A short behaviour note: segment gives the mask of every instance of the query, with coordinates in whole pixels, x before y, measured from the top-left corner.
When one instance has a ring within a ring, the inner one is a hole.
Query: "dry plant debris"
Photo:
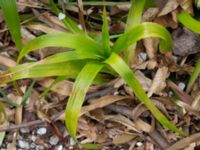
[[[101,85],[96,84],[90,87],[80,114],[77,137],[80,143],[95,143],[100,145],[99,149],[106,150],[177,150],[181,149],[188,150],[196,150],[200,149],[200,80],[199,76],[189,92],[185,90],[196,61],[200,58],[200,35],[195,33],[184,27],[177,21],[177,16],[183,9],[192,15],[199,15],[199,11],[194,4],[192,0],[155,0],[155,5],[149,8],[145,8],[142,17],[142,21],[156,22],[167,28],[170,32],[174,42],[173,53],[169,53],[161,54],[158,50],[159,39],[155,38],[147,38],[138,43],[135,52],[135,58],[132,65],[133,70],[137,78],[153,103],[170,121],[183,131],[188,134],[188,137],[184,137],[163,127],[159,123],[145,106],[136,97],[131,90],[122,79],[115,79],[111,76],[104,76],[108,79]],[[48,78],[37,78],[30,95],[24,105],[20,105],[24,96],[14,89],[17,85],[21,92],[25,93],[32,82],[32,79],[26,79],[17,81],[17,83],[10,83],[1,85],[1,89],[5,92],[7,98],[21,107],[10,106],[1,92],[0,101],[0,108],[3,103],[6,114],[6,117],[1,109],[0,114],[0,144],[2,150],[26,149],[39,150],[53,149],[56,150],[81,149],[77,143],[70,137],[64,123],[64,110],[68,99],[72,92],[73,80],[64,80],[60,81],[55,78],[52,77]],[[56,16],[52,11],[47,0],[17,0],[17,5],[21,18],[21,30],[23,43],[35,38],[45,33],[59,33],[68,32],[62,22],[63,14]],[[101,1],[87,1],[77,0],[77,2],[72,2],[58,1],[58,6],[68,15],[83,28],[84,31],[99,33],[102,25],[101,16],[104,3]],[[130,1],[115,1],[105,2],[108,16],[109,30],[113,39],[119,36],[126,28],[125,22],[130,5]],[[14,45],[10,34],[2,16],[2,12],[0,9],[0,73],[17,64],[16,60],[18,53],[16,46]],[[38,50],[26,55],[23,62],[36,62],[40,60],[56,53],[66,51],[66,48],[53,48],[51,47]],[[52,85],[52,87],[44,94],[45,90]]]

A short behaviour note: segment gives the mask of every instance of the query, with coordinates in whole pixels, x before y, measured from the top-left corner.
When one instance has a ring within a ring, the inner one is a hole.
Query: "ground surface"
[[[101,86],[92,86],[90,89],[84,104],[83,113],[79,121],[78,138],[81,143],[95,143],[99,144],[102,150],[163,150],[169,148],[169,150],[178,150],[181,146],[186,150],[200,150],[200,91],[200,80],[198,79],[189,93],[185,92],[189,77],[196,62],[200,55],[200,36],[190,31],[178,23],[175,16],[183,9],[193,14],[199,14],[199,12],[191,0],[178,1],[172,0],[156,0],[156,7],[145,9],[143,16],[143,21],[149,21],[156,22],[166,27],[170,32],[174,41],[174,45],[173,54],[162,54],[158,52],[157,47],[158,40],[150,38],[140,41],[137,46],[137,56],[132,66],[138,79],[141,83],[155,105],[178,127],[190,135],[187,139],[177,134],[170,131],[159,124],[144,105],[139,102],[124,81],[120,79],[113,79],[108,83]],[[66,103],[71,91],[72,85],[72,81],[63,81],[54,86],[50,92],[45,97],[41,98],[40,94],[53,82],[54,78],[37,79],[27,104],[19,109],[15,109],[5,104],[8,117],[8,127],[2,126],[1,131],[6,129],[5,136],[1,135],[3,141],[1,147],[2,150],[12,149],[53,150],[57,150],[80,149],[77,145],[70,137],[65,128],[63,114]],[[17,3],[20,15],[30,15],[22,21],[22,28],[23,42],[25,43],[29,40],[46,33],[67,32],[60,20],[51,11],[47,0],[18,0]],[[77,4],[67,4],[62,6],[76,22],[83,24],[79,19],[80,14],[84,14],[86,27],[88,31],[100,32],[102,23],[101,18],[102,10],[102,6],[93,4],[89,5],[84,5],[84,13],[79,12]],[[4,72],[7,68],[15,65],[18,52],[12,41],[0,11],[0,52],[2,57],[0,59],[0,71]],[[130,4],[124,1],[124,3],[116,2],[107,7],[109,24],[110,26],[109,30],[112,35],[122,33],[124,29],[126,19]],[[25,57],[25,61],[36,61],[55,53],[66,50],[59,48],[46,48],[31,53]],[[11,83],[2,86],[9,98],[16,102],[20,99]],[[21,89],[24,90],[32,83],[31,79],[17,81]],[[3,103],[3,96],[0,99]],[[175,93],[178,97],[174,98]]]

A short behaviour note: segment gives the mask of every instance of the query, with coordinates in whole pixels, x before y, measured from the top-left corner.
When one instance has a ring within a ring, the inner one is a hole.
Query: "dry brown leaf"
[[[169,27],[173,29],[176,29],[178,26],[178,24],[176,20],[174,20],[174,16],[173,11],[172,13],[162,16],[157,17],[154,21],[155,22],[160,24],[164,26],[165,27]]]
[[[65,80],[62,81],[54,85],[51,89],[52,91],[62,95],[69,96],[71,93],[72,88],[73,84],[73,82]],[[90,87],[88,91],[89,92],[94,92],[98,90],[103,87],[110,86],[108,85],[113,85],[115,81],[116,80],[114,80],[110,81],[111,82],[104,84],[106,85],[95,85]],[[50,86],[54,81],[54,79],[50,78],[46,78],[46,79],[38,81],[37,83],[42,86],[46,88]]]
[[[129,119],[124,116],[120,115],[107,115],[106,117],[105,115],[105,120],[108,120],[116,122],[121,124],[125,126],[130,130],[132,130],[138,133],[141,133],[141,131],[136,128],[136,124]]]
[[[101,108],[111,104],[117,101],[123,100],[124,99],[128,99],[132,97],[126,96],[122,96],[106,95],[108,96],[104,96],[95,100],[93,100],[93,103],[87,106],[82,107],[80,114],[80,116],[81,116],[89,112],[98,108]],[[59,120],[63,120],[64,122],[65,118],[65,114],[63,113],[59,118]]]
[[[187,104],[191,105],[193,101],[193,98],[189,95],[180,89],[176,84],[169,80],[168,79],[167,84],[178,96],[179,96],[181,100]]]
[[[200,106],[200,93],[199,91],[194,99],[194,101],[192,103],[192,108],[195,110],[199,110]]]
[[[153,80],[153,82],[150,89],[149,88],[148,96],[150,97],[154,94],[160,94],[162,90],[166,87],[166,80],[169,75],[168,68],[166,67],[161,67],[163,68],[159,68],[157,71]]]
[[[112,143],[116,145],[126,144],[127,143],[137,137],[138,136],[131,134],[124,133],[120,134],[114,137]]]
[[[42,23],[33,23],[35,24],[31,24],[27,25],[27,28],[31,30],[34,30],[39,31],[44,33],[48,33],[46,34],[51,33],[63,33],[63,31],[61,31],[55,28],[50,27]]]
[[[163,9],[161,11],[158,16],[163,16],[168,14],[174,10],[179,6],[179,4],[177,0],[168,0],[168,1],[165,5]]]
[[[16,62],[9,58],[5,56],[0,55],[0,64],[4,65],[8,67],[14,67],[16,64]]]
[[[143,41],[143,43],[145,47],[147,54],[149,58],[149,59],[153,59],[157,56],[156,55],[158,49],[159,39],[155,38],[145,38]]]
[[[156,120],[152,119],[154,123],[152,124],[154,125],[149,125],[149,124],[140,119],[136,119],[135,122],[135,124],[137,128],[138,129],[148,133],[153,131],[155,127],[154,128],[155,122],[155,121]]]
[[[187,11],[188,13],[193,14],[193,0],[178,0],[178,2],[183,10]]]
[[[82,115],[90,111],[95,110],[95,109],[104,107],[113,103],[117,101],[119,101],[125,99],[129,99],[132,97],[124,96],[117,96],[111,95],[107,95],[105,96],[104,96],[98,99],[94,100],[93,99],[93,103],[87,106],[82,107],[80,115]]]
[[[143,14],[142,18],[143,22],[151,21],[154,20],[157,15],[159,11],[159,8],[150,8],[146,10]]]
[[[135,74],[136,78],[138,79],[145,91],[149,91],[150,88],[152,84],[152,80],[148,78],[140,71],[136,71]]]

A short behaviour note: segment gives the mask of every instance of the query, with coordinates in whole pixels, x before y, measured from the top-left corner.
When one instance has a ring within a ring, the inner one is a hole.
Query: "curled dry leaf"
[[[168,0],[168,1],[165,5],[164,7],[158,15],[158,16],[162,16],[166,15],[176,9],[179,5],[178,1],[176,0]]]
[[[168,68],[166,67],[161,67],[163,68],[159,68],[157,71],[153,80],[153,82],[149,90],[148,95],[150,97],[154,94],[160,94],[162,90],[166,87],[166,80],[169,75]]]

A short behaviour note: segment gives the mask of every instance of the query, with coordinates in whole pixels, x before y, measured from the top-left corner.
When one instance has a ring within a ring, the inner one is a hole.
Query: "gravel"
[[[59,141],[59,138],[56,136],[51,136],[49,142],[51,145],[57,145]]]
[[[47,131],[47,129],[43,127],[44,128],[40,128],[37,130],[37,134],[40,135],[45,135]]]
[[[63,145],[59,145],[55,147],[55,150],[63,150]]]
[[[30,148],[29,143],[25,142],[27,141],[19,140],[18,143],[19,147],[23,149],[29,149]]]

